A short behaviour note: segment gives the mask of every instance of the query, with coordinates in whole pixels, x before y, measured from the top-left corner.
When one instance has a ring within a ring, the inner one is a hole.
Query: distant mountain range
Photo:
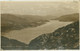
[[[72,14],[64,15],[60,17],[55,19],[55,20],[64,21],[75,21],[79,20],[79,13],[76,13]]]
[[[34,39],[27,45],[23,43],[13,39],[9,39],[5,37],[2,36],[1,39],[1,45],[2,43],[1,48],[4,49],[14,49],[12,50],[16,49],[20,49],[24,50],[22,49],[33,50],[38,50],[43,49],[43,50],[47,49],[45,50],[59,49],[79,49],[79,21],[75,22],[64,27],[58,29],[51,33],[45,34],[39,36]],[[11,46],[12,47],[7,47],[7,46]],[[17,48],[17,46],[18,46],[18,47]],[[19,47],[20,46],[22,47]]]

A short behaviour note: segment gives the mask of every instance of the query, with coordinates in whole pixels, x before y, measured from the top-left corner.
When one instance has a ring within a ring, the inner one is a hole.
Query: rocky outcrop
[[[79,22],[78,21],[76,22],[71,24],[64,27],[58,29],[51,33],[47,34],[40,35],[40,36],[36,38],[31,41],[28,47],[28,49],[35,49],[33,50],[45,49],[49,50],[54,49],[79,49]]]

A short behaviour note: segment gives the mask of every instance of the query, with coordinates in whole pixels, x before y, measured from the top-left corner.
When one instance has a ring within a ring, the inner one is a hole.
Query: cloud
[[[3,2],[2,5],[1,9],[2,7],[2,13],[6,13],[19,14],[28,14],[31,15],[29,14],[40,15],[54,15],[61,14],[71,13],[78,12],[78,3],[76,2]],[[65,12],[66,12],[67,13],[65,13]]]

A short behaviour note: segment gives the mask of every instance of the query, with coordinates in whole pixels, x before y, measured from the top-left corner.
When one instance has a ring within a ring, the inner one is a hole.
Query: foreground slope
[[[28,49],[79,49],[79,22],[78,21],[76,22],[71,24],[64,27],[58,29],[52,33],[46,34],[44,34],[32,40],[29,45]]]
[[[21,42],[14,39],[11,39],[1,36],[1,48],[5,50],[16,50],[25,49],[29,46],[26,44]]]

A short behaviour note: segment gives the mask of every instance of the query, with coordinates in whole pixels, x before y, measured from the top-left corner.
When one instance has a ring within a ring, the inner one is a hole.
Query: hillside
[[[76,22],[71,24],[64,27],[58,29],[51,33],[41,35],[38,37],[32,40],[29,45],[28,49],[35,49],[33,50],[37,49],[35,50],[41,49],[45,50],[46,48],[47,50],[51,49],[49,50],[54,49],[79,49],[79,22],[78,21]]]
[[[25,19],[20,18],[14,15],[8,14],[2,14],[1,17],[1,31],[4,32],[7,30],[16,29],[22,28],[20,27],[22,26],[28,25],[24,23],[26,23]],[[25,24],[26,25],[24,25],[24,24]]]
[[[34,27],[44,24],[46,22],[48,22],[48,20],[41,18],[43,17],[30,16],[26,15],[26,16],[15,15],[11,14],[1,14],[1,32],[4,32],[13,30],[17,30],[27,27]],[[26,18],[25,19],[25,17],[26,17]]]
[[[53,20],[58,17],[50,15],[48,15],[42,16],[38,15],[16,15],[27,20],[31,22],[40,21],[46,20],[45,21],[49,20]]]
[[[72,14],[64,15],[60,17],[55,19],[55,20],[64,21],[75,21],[79,20],[79,13],[76,13]]]
[[[21,42],[13,39],[9,39],[5,37],[1,36],[1,48],[5,50],[19,50],[22,49],[20,50],[25,49],[29,46],[28,45]]]

